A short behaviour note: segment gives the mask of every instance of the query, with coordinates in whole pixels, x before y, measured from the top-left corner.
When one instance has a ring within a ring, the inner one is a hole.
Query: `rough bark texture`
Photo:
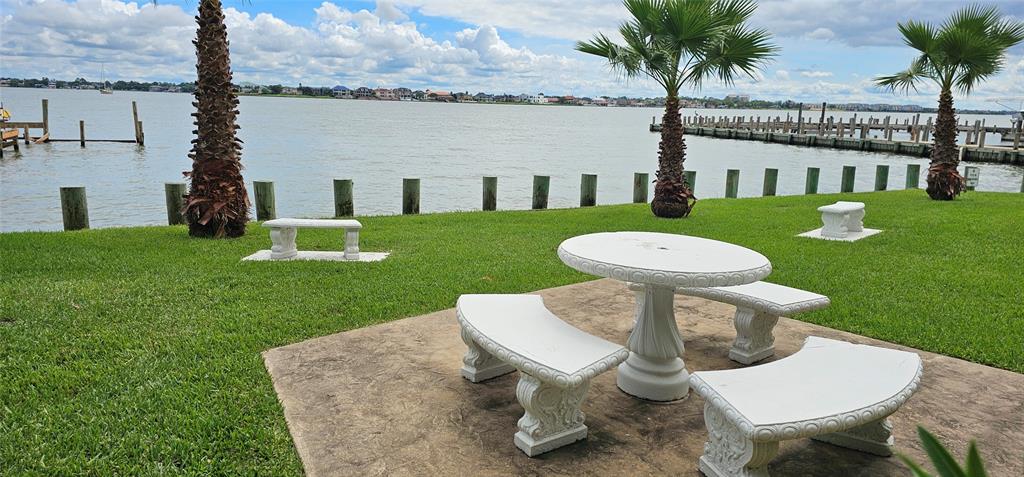
[[[951,91],[943,91],[940,95],[934,135],[934,146],[931,152],[931,161],[927,178],[927,185],[926,192],[933,200],[952,200],[965,189],[965,180],[956,169],[959,162],[959,151],[956,144],[957,136],[957,129],[955,112]]]
[[[237,125],[236,121],[238,100],[232,91],[227,33],[220,0],[200,0],[197,39],[193,42],[197,52],[197,82],[195,94],[195,137],[189,157],[193,160],[192,171],[184,173],[191,179],[191,186],[183,212],[189,226],[189,234],[198,237],[236,237],[244,235],[249,215],[249,202],[241,170],[241,141],[236,138]]]
[[[656,177],[655,189],[651,209],[655,216],[666,218],[676,218],[688,216],[696,201],[690,186],[686,184],[683,176],[686,146],[683,136],[683,128],[679,108],[678,98],[671,97],[667,99],[662,123],[661,138],[659,146],[659,166]]]

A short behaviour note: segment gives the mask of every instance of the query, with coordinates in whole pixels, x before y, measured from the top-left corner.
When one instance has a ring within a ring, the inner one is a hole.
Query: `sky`
[[[610,70],[602,59],[574,51],[574,43],[602,32],[614,37],[618,25],[629,16],[618,0],[389,0],[368,1],[224,0],[234,81],[284,85],[398,87],[478,92],[589,96],[662,96],[658,85],[648,80],[625,79]],[[915,53],[902,43],[896,24],[909,19],[938,23],[967,2],[940,0],[761,0],[750,25],[768,30],[781,50],[776,58],[752,78],[743,78],[734,84],[705,83],[700,91],[686,90],[682,95],[721,97],[727,94],[745,94],[757,99],[935,105],[938,91],[930,84],[909,95],[895,95],[872,85],[872,78],[907,68]],[[108,79],[181,82],[195,80],[193,44],[197,0],[124,1],[118,0],[0,0],[0,76],[98,80],[103,67]],[[960,108],[1001,109],[994,99],[1016,106],[1024,100],[1024,45],[1009,50],[1003,71],[957,102]],[[990,0],[1007,16],[1024,21],[1024,0]]]

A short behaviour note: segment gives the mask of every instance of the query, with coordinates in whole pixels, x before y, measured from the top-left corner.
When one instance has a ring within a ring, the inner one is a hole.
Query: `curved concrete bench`
[[[827,296],[786,286],[761,281],[744,285],[724,287],[700,288],[678,288],[675,292],[685,295],[700,297],[737,306],[734,321],[737,336],[729,353],[730,359],[745,364],[751,364],[774,355],[774,341],[773,330],[780,316],[791,316],[798,313],[828,307],[831,302]]]
[[[382,260],[388,256],[387,252],[376,253],[372,252],[361,254],[359,248],[359,233],[362,227],[358,220],[278,218],[263,222],[262,226],[270,229],[270,236],[273,247],[269,250],[262,250],[242,259],[259,261],[266,260],[315,260],[338,261],[357,261],[370,262]],[[343,252],[331,251],[298,251],[296,244],[297,230],[300,228],[323,228],[332,229],[341,228],[345,231]]]
[[[822,213],[823,226],[821,230],[821,236],[825,237],[842,238],[846,238],[849,232],[861,232],[864,230],[863,225],[863,219],[865,215],[865,204],[861,202],[855,202],[839,201],[834,204],[819,207],[817,210]]]
[[[628,350],[621,346],[588,334],[560,320],[544,306],[542,298],[536,295],[462,295],[458,300],[456,313],[461,329],[461,335],[468,348],[463,360],[462,375],[474,383],[519,369],[521,374],[516,390],[516,396],[526,412],[519,421],[514,440],[516,446],[531,457],[586,438],[587,432],[580,406],[588,390],[592,378],[616,366],[628,357]]]
[[[730,359],[745,364],[751,364],[774,355],[774,341],[773,330],[780,316],[791,316],[798,313],[826,307],[830,304],[829,298],[819,294],[781,285],[761,281],[745,285],[721,287],[697,288],[676,288],[676,294],[700,297],[733,305],[738,307],[733,320],[737,335],[729,354]],[[629,290],[636,292],[637,309],[644,298],[642,285],[628,283]]]
[[[888,419],[918,388],[922,371],[920,356],[913,353],[809,336],[800,351],[784,359],[754,367],[732,370],[695,372],[690,379],[691,388],[706,400],[704,411],[708,440],[698,466],[705,475],[714,477],[737,476],[768,476],[768,463],[777,453],[779,441],[806,437],[882,456],[892,455],[892,427]]]

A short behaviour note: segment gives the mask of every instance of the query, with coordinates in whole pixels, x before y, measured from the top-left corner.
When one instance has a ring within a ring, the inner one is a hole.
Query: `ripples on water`
[[[504,209],[529,209],[533,175],[551,175],[550,208],[577,206],[581,173],[598,173],[598,202],[604,205],[631,201],[633,172],[655,173],[658,135],[646,131],[652,116],[660,116],[660,110],[651,108],[612,108],[392,102],[294,98],[242,97],[239,120],[246,180],[274,180],[279,216],[317,217],[333,215],[332,178],[353,178],[358,215],[399,213],[402,177],[422,178],[421,211],[426,212],[480,208],[482,176],[499,176],[498,207]],[[59,186],[86,186],[92,227],[163,224],[165,219],[163,182],[182,182],[181,172],[190,168],[192,96],[184,94],[126,92],[104,95],[91,91],[3,88],[0,94],[17,121],[40,121],[40,98],[49,98],[51,137],[78,138],[78,120],[85,120],[87,138],[132,139],[131,100],[137,100],[146,135],[145,148],[129,144],[90,143],[83,150],[76,142],[23,146],[20,154],[7,149],[0,163],[0,230],[60,230]],[[741,169],[740,196],[760,196],[764,167],[779,168],[778,195],[802,194],[806,167],[821,167],[820,192],[838,192],[842,165],[857,165],[856,191],[872,189],[875,164],[890,164],[889,186],[899,189],[905,181],[905,164],[920,163],[924,174],[928,160],[901,156],[687,136],[687,169],[697,170],[696,193],[702,198],[723,196],[726,169]],[[982,164],[979,190],[1018,191],[1024,167]],[[779,115],[780,111],[724,111],[721,115]],[[986,116],[988,124],[1007,125],[1007,117]]]

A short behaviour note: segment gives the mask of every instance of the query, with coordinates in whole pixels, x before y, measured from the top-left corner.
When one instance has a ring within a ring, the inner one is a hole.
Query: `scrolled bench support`
[[[705,445],[703,454],[699,460],[699,469],[708,477],[769,477],[768,464],[778,452],[778,442],[754,442],[743,434],[743,432],[726,418],[723,412],[707,403],[704,410],[705,421],[708,431],[708,440]]]
[[[270,235],[272,243],[271,254],[271,259],[286,259],[294,257],[298,254],[296,242],[297,229],[288,227],[276,227],[270,229]]]
[[[463,358],[463,365],[461,371],[463,377],[472,382],[476,383],[497,377],[515,371],[513,366],[498,359],[475,343],[466,328],[462,327],[461,332],[462,339],[467,346],[467,351]]]
[[[756,311],[746,307],[738,307],[733,320],[737,335],[729,354],[730,359],[743,364],[751,364],[774,355],[774,341],[773,330],[778,321],[779,317],[769,313]]]
[[[514,437],[515,445],[529,456],[532,457],[551,450],[587,438],[587,427],[583,424],[585,416],[580,407],[589,389],[590,381],[586,380],[580,385],[563,388],[540,380],[522,371],[516,390],[516,395],[525,412],[518,422],[518,431]]]
[[[350,260],[359,260],[359,229],[353,229],[347,229],[345,233],[344,254],[345,259]]]
[[[893,455],[894,439],[892,433],[893,426],[887,417],[865,424],[839,432],[812,437],[812,439],[880,456],[886,457]]]

